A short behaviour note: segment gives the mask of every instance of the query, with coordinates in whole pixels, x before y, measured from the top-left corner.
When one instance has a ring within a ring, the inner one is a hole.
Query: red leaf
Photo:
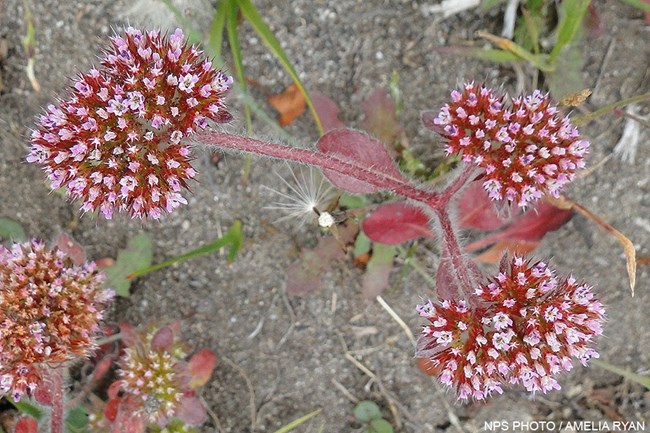
[[[482,181],[472,182],[462,193],[458,201],[459,221],[459,226],[466,228],[475,228],[485,230],[494,230],[504,226],[506,222],[498,216],[494,204],[482,186]]]
[[[337,129],[327,133],[320,138],[317,144],[318,149],[324,153],[364,169],[401,179],[403,178],[399,170],[383,144],[363,133],[348,129]],[[350,176],[323,169],[323,174],[336,186],[346,191],[354,193],[371,193],[381,190],[377,186]]]
[[[403,131],[403,129],[397,120],[396,107],[394,102],[390,95],[381,88],[377,88],[370,97],[363,102],[362,106],[364,114],[364,119],[362,124],[364,129],[377,138],[385,144],[390,146],[396,141]]]
[[[15,428],[14,433],[38,433],[38,421],[30,416],[23,416],[17,421]]]
[[[53,401],[53,397],[51,389],[47,383],[42,383],[42,385],[37,387],[33,394],[33,398],[42,405],[48,406],[52,406]]]
[[[203,349],[192,356],[188,364],[187,370],[191,377],[189,388],[196,389],[206,384],[210,377],[216,365],[217,359],[215,353],[208,349]]]
[[[172,347],[174,340],[174,333],[170,326],[164,326],[158,330],[152,338],[151,343],[151,349],[158,352],[162,352],[168,350]]]
[[[362,225],[364,232],[372,241],[392,245],[397,245],[407,241],[421,237],[432,237],[433,235],[429,226],[429,219],[425,213],[419,208],[400,202],[396,203],[389,203],[379,206],[375,212],[363,220]]]
[[[436,367],[429,358],[417,358],[417,362],[419,370],[426,375],[431,376],[438,376],[442,371],[444,367],[444,364],[440,364]]]
[[[440,135],[445,135],[444,129],[441,125],[437,125],[434,120],[438,116],[439,112],[435,111],[425,111],[421,113],[421,121],[425,127]]]
[[[516,254],[521,256],[525,256],[536,249],[539,245],[539,241],[503,240],[498,242],[488,249],[476,257],[476,260],[486,263],[497,263],[504,257],[504,253],[508,252],[512,255]]]
[[[54,245],[57,247],[68,256],[74,265],[80,266],[84,264],[86,260],[85,250],[80,244],[69,235],[63,232],[58,235],[54,241]]]
[[[113,398],[109,400],[104,409],[104,415],[110,422],[114,422],[117,417],[120,403],[122,402],[121,398]],[[114,384],[116,383],[118,382],[114,382]]]
[[[573,211],[561,209],[545,201],[539,203],[536,207],[528,211],[514,220],[508,227],[501,231],[490,235],[466,246],[465,251],[473,251],[504,240],[536,242],[541,240],[547,232],[557,229],[570,220],[573,215]]]
[[[207,414],[205,409],[199,399],[195,395],[186,393],[181,399],[181,402],[176,414],[181,420],[187,424],[197,426],[203,424],[207,419]]]
[[[334,129],[345,128],[345,125],[338,117],[340,110],[335,102],[325,95],[320,93],[315,93],[311,95],[312,103],[321,121],[324,131],[327,132]]]

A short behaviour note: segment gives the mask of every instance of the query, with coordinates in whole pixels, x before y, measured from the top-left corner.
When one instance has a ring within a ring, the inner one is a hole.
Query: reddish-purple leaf
[[[202,349],[202,350],[193,355],[189,361],[187,368],[187,370],[191,378],[189,385],[190,388],[195,389],[202,387],[207,383],[216,365],[217,359],[216,355],[210,349]]]
[[[381,88],[378,87],[369,98],[363,102],[362,107],[364,114],[364,119],[362,124],[364,129],[385,144],[390,146],[403,134],[403,129],[397,120],[396,107],[394,102],[390,95]]]
[[[171,327],[167,326],[164,326],[157,331],[152,338],[151,343],[151,349],[157,352],[161,352],[169,350],[172,346],[174,341],[174,333]]]
[[[346,254],[343,247],[353,241],[358,231],[358,225],[349,223],[346,225],[338,226],[338,239],[332,236],[323,237],[319,241],[317,246],[312,250],[304,250],[300,259],[290,265],[287,270],[287,293],[291,296],[303,296],[311,292],[319,289],[321,285],[320,275],[330,269],[331,262],[337,259],[344,258]]]
[[[378,244],[374,244],[373,249],[373,253],[367,265],[366,272],[363,277],[362,282],[361,294],[364,299],[372,299],[381,294],[389,285],[389,277],[393,267],[393,262],[396,251],[396,247],[388,245]]]
[[[445,135],[443,127],[435,123],[435,118],[438,116],[439,112],[435,111],[425,111],[421,113],[421,121],[425,127],[440,135]]]
[[[336,129],[327,133],[320,138],[317,144],[318,149],[322,152],[349,163],[357,167],[383,175],[388,175],[397,179],[403,179],[399,170],[383,144],[363,133],[348,129]],[[354,193],[371,193],[381,190],[377,186],[357,178],[329,170],[323,168],[323,174],[336,186],[346,191]]]
[[[392,245],[397,245],[407,241],[421,237],[432,237],[433,235],[430,229],[428,216],[419,208],[405,203],[399,202],[397,203],[387,203],[378,207],[375,212],[363,220],[362,225],[363,230],[367,237],[375,242]]]
[[[482,185],[482,181],[473,182],[462,192],[458,202],[459,220],[458,222],[460,227],[469,228],[475,228],[483,230],[494,230],[504,226],[506,222],[497,214],[494,203],[489,197]]]
[[[200,400],[193,393],[186,393],[181,397],[180,406],[177,411],[176,415],[185,423],[191,425],[198,426],[204,423],[207,419],[207,414],[205,409]]]
[[[334,129],[345,128],[345,125],[338,117],[340,110],[336,103],[324,94],[318,93],[310,94],[312,103],[321,121],[322,126],[325,132],[327,132]]]
[[[545,201],[544,201],[517,218],[505,229],[470,244],[465,247],[465,251],[473,251],[498,242],[503,240],[524,241],[533,242],[541,240],[546,233],[557,229],[570,220],[573,215],[573,211],[569,210],[561,209]]]
[[[38,421],[30,416],[23,416],[17,421],[15,428],[14,433],[38,433]]]
[[[54,246],[58,247],[58,248],[68,256],[74,265],[80,266],[84,264],[86,259],[85,252],[84,248],[75,240],[69,235],[67,233],[61,232],[54,241]]]

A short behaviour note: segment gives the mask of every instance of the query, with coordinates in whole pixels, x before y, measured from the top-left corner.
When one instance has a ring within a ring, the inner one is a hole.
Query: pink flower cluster
[[[511,99],[509,108],[504,102],[504,97],[495,95],[493,90],[469,82],[461,91],[455,90],[451,93],[452,102],[443,107],[434,122],[447,141],[445,148],[447,155],[460,154],[465,162],[472,163],[485,169],[484,187],[492,199],[516,202],[518,206],[523,207],[549,193],[556,197],[564,186],[574,179],[576,170],[585,167],[584,157],[590,144],[580,138],[577,129],[573,127],[568,117],[560,117],[558,108],[550,103],[549,97],[536,90],[528,96]]]
[[[438,304],[431,302],[417,306],[418,313],[431,323],[424,327],[418,343],[418,356],[429,360],[431,367],[444,385],[456,388],[459,399],[483,400],[494,393],[502,393],[503,384],[522,384],[528,391],[545,393],[561,387],[555,378],[559,372],[572,370],[572,359],[577,357],[584,366],[590,358],[598,357],[598,353],[591,347],[594,337],[600,335],[605,317],[604,307],[594,296],[589,286],[579,284],[571,276],[560,282],[544,262],[532,264],[519,257],[514,257],[509,272],[500,272],[492,282],[477,289],[469,303],[463,301],[445,300]]]
[[[232,118],[224,106],[224,96],[232,82],[232,78],[213,68],[211,62],[200,58],[201,50],[187,45],[180,28],[166,38],[156,31],[144,33],[129,27],[124,36],[114,36],[98,70],[94,68],[74,81],[69,99],[50,106],[40,118],[40,128],[32,132],[32,147],[26,161],[43,166],[53,189],[64,188],[69,198],[82,200],[82,212],[99,210],[109,220],[115,210],[128,212],[133,217],[149,217],[155,219],[187,202],[180,192],[197,173],[191,166],[190,148],[182,141],[207,126],[208,121],[227,122]]]
[[[75,358],[89,356],[94,349],[94,337],[99,331],[99,324],[103,316],[103,311],[114,295],[113,291],[99,288],[105,278],[103,274],[97,272],[95,264],[89,263],[82,266],[73,266],[60,250],[49,250],[41,242],[35,240],[22,244],[15,244],[10,250],[0,245],[0,395],[10,392],[15,400],[19,400],[24,393],[35,391],[44,378],[43,369],[60,364]]]

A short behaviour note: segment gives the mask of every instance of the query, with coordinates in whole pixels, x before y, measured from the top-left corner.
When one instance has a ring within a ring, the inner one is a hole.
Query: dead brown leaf
[[[618,240],[621,244],[627,261],[627,269],[632,297],[634,295],[635,284],[636,278],[636,252],[633,244],[625,235],[598,216],[596,215],[580,204],[562,195],[559,199],[548,196],[547,199],[554,205],[562,209],[573,209],[599,225]]]
[[[576,107],[582,104],[593,92],[589,89],[583,89],[583,90],[563,96],[560,100],[559,103],[560,106],[571,106]]]
[[[290,124],[299,116],[304,113],[306,106],[306,102],[303,95],[295,84],[291,84],[280,94],[270,96],[268,99],[269,103],[280,113],[279,122],[280,126],[284,127]]]

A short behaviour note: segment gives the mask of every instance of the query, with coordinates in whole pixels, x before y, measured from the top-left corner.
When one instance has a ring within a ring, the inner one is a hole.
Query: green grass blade
[[[150,272],[164,268],[178,262],[184,261],[195,257],[208,254],[216,251],[224,247],[229,247],[227,259],[229,263],[233,262],[243,242],[243,235],[241,229],[241,222],[237,220],[232,226],[224,235],[213,242],[186,253],[157,264],[141,269],[130,274],[127,278],[132,279],[141,276]]]
[[[493,35],[486,32],[479,31],[477,34],[478,36],[488,40],[494,44],[499,48],[508,52],[520,58],[529,62],[538,69],[544,72],[552,72],[553,68],[551,64],[547,60],[546,56],[541,54],[537,55],[529,51],[512,41],[508,39]]]
[[[221,0],[217,4],[209,32],[207,44],[219,57],[222,53],[223,34],[225,29],[227,0]]]
[[[619,375],[627,379],[635,382],[649,389],[650,389],[650,376],[645,376],[634,373],[626,369],[621,368],[603,361],[592,359],[590,362],[599,367]]]
[[[224,0],[226,4],[224,8],[225,12],[226,28],[236,74],[239,85],[242,90],[246,91],[247,87],[244,70],[242,53],[238,35],[237,24],[237,19],[238,9],[237,0]],[[248,105],[244,105],[244,110],[246,121],[248,135],[252,134],[252,121],[250,108]]]
[[[642,0],[619,0],[622,2],[642,10],[646,12],[650,12],[650,4],[645,2]]]
[[[319,414],[323,409],[317,409],[300,418],[295,420],[276,431],[273,433],[286,433],[290,431],[312,418]]]
[[[557,41],[549,56],[550,63],[554,64],[557,58],[566,46],[573,41],[579,29],[584,16],[590,3],[590,0],[563,0],[559,8],[560,20],[557,27]]]
[[[292,79],[304,97],[309,108],[313,116],[315,123],[320,135],[325,134],[319,117],[312,102],[299,77],[281,46],[278,40],[263,20],[255,7],[250,0],[236,0],[243,14],[260,37],[266,44],[277,59],[278,59]]]

